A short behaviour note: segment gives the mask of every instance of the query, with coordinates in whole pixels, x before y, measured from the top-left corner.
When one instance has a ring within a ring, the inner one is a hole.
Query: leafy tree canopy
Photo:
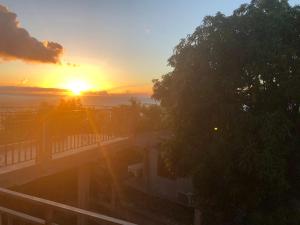
[[[254,0],[249,4],[243,4],[229,16],[218,13],[214,16],[205,17],[202,25],[196,28],[195,32],[179,42],[169,60],[169,65],[174,69],[159,80],[154,80],[153,97],[160,101],[169,120],[175,136],[165,144],[163,154],[169,168],[182,176],[193,176],[198,198],[198,206],[203,213],[203,224],[256,224],[273,225],[300,224],[299,198],[300,182],[300,119],[299,111],[300,103],[300,6],[290,6],[287,0]]]

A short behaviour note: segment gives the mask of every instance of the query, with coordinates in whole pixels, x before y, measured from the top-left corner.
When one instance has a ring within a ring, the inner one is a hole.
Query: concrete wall
[[[164,177],[159,176],[158,173],[158,163],[159,153],[158,148],[153,147],[147,150],[146,151],[147,157],[145,157],[145,160],[149,160],[148,161],[144,163],[146,168],[145,169],[146,172],[143,174],[146,176],[147,181],[148,191],[152,192],[152,193],[161,197],[163,197],[173,201],[177,201],[177,198],[178,192],[193,192],[193,188],[191,179],[189,178],[180,178],[172,179]]]

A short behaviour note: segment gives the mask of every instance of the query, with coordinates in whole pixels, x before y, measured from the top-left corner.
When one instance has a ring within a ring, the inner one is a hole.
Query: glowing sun
[[[89,85],[84,81],[80,80],[72,80],[74,81],[70,81],[67,85],[67,89],[74,95],[81,95],[83,91],[84,92],[90,89]]]

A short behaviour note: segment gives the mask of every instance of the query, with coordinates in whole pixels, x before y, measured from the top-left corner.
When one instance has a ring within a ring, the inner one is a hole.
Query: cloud
[[[144,31],[146,34],[150,34],[151,33],[151,29],[148,27],[146,27],[145,26]]]
[[[0,5],[0,58],[7,60],[15,60],[19,59],[28,62],[53,63],[60,63],[60,57],[63,52],[63,47],[59,44],[54,42],[46,41],[42,42],[30,36],[27,30],[24,29],[19,26],[19,22],[17,20],[17,16],[15,13],[11,12],[4,6]]]
[[[75,67],[73,68],[78,67],[81,65],[77,64],[68,62],[66,62],[66,65],[71,67]]]

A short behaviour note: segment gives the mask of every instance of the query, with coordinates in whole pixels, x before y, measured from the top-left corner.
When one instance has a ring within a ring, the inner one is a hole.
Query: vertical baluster
[[[24,159],[25,162],[27,159],[27,153],[30,145],[30,141],[28,142],[27,142],[25,146],[26,146],[24,150],[24,155],[23,153]]]
[[[29,142],[25,142],[27,143],[24,143],[24,148],[23,155],[23,159],[22,157],[23,162],[26,161],[26,153],[28,148]]]
[[[56,138],[55,143],[55,152],[58,153],[59,151],[58,140]]]
[[[59,152],[60,152],[59,139],[56,139],[56,151]]]
[[[52,208],[46,208],[45,213],[45,225],[52,225],[53,221],[53,212]]]
[[[30,160],[33,159],[33,143],[32,141],[30,145],[29,158]]]
[[[18,150],[17,151],[17,157],[18,155],[17,163],[22,162],[21,158],[22,148],[22,144],[20,141],[19,144],[17,146]]]
[[[8,145],[5,145],[5,153],[6,161],[5,166],[9,165],[8,164]]]
[[[7,166],[7,145],[4,145],[4,165],[2,166]]]
[[[78,140],[77,144],[77,148],[80,147],[80,135],[78,133],[77,137],[78,139],[77,142]]]
[[[2,147],[1,145],[0,154],[2,154],[1,158],[2,156],[0,167],[2,167],[4,163],[5,159],[5,146],[3,145]]]
[[[34,143],[34,141],[31,141],[29,147],[29,155],[28,160],[31,160],[32,158],[32,151]]]
[[[61,137],[58,141],[59,151],[60,152],[62,152],[62,142]]]
[[[7,215],[7,225],[13,225],[13,217],[11,215]]]
[[[12,164],[12,150],[10,146],[11,145],[7,145],[7,156],[10,155],[10,164],[7,159],[7,165]]]
[[[70,138],[70,148],[73,149],[73,135],[71,135]]]
[[[62,152],[64,152],[64,139],[62,137],[61,144]]]
[[[5,160],[5,145],[2,145],[0,149],[0,153],[2,158],[1,159],[0,167],[3,167]]]
[[[67,137],[64,137],[63,142],[63,148],[65,152],[67,149]]]
[[[60,141],[61,140],[57,139],[57,150],[59,153],[61,149],[60,148]]]
[[[72,139],[72,135],[70,135],[69,138],[68,143],[69,141],[69,149],[71,150],[73,148],[72,145],[73,144]]]
[[[67,151],[68,150],[67,141],[67,136],[64,140],[64,151]]]
[[[67,143],[66,142],[67,138],[64,138],[63,141],[63,148],[65,152],[67,149]]]
[[[70,136],[68,136],[67,141],[69,151],[71,148]]]
[[[53,150],[53,154],[57,153],[56,152],[56,144],[57,144],[55,139],[53,138],[52,146]]]
[[[15,154],[14,155],[15,151],[15,145],[11,145],[12,147],[12,164],[14,164],[15,158],[14,160],[15,156],[14,158]]]
[[[53,154],[54,154],[54,152],[53,137],[51,137],[50,136],[49,141],[48,145],[49,143],[49,149],[51,159]]]
[[[67,149],[67,138],[64,138],[63,141],[63,148],[65,152]]]
[[[34,141],[32,141],[29,148],[29,160],[33,159],[32,158],[33,153],[33,149],[36,144],[36,142]]]
[[[64,140],[62,138],[60,141],[61,148],[61,152],[65,151],[64,150]]]
[[[70,150],[71,149],[70,142],[70,136],[68,136],[66,141],[67,143],[67,149]]]

